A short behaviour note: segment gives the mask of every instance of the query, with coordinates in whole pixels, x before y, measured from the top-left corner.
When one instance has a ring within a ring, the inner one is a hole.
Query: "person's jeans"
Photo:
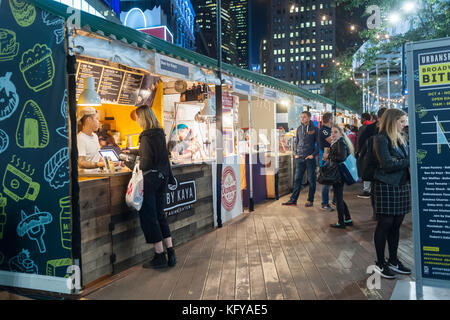
[[[290,199],[291,202],[297,202],[302,186],[303,179],[306,169],[308,173],[308,180],[309,188],[308,201],[312,203],[314,202],[314,196],[316,188],[316,166],[315,159],[306,159],[296,158],[296,168],[294,185],[294,189]]]
[[[329,195],[330,185],[323,185],[322,188],[322,206],[324,205],[328,205],[329,203]],[[319,152],[319,164],[321,168],[323,166],[325,162],[322,160],[324,151],[322,148]]]
[[[345,183],[338,183],[333,185],[333,191],[336,198],[336,206],[338,214],[338,221],[340,225],[344,225],[345,223],[344,219],[346,220],[350,220],[351,218],[348,208],[343,198],[344,184]]]

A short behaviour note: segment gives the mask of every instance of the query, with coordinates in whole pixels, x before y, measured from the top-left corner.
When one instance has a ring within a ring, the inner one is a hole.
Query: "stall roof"
[[[178,46],[128,27],[114,23],[96,16],[80,11],[80,28],[117,40],[130,44],[143,49],[154,50],[159,53],[217,71],[217,60]],[[266,75],[260,74],[231,65],[224,63],[222,65],[222,72],[229,74],[238,78],[282,91],[291,94],[318,101],[323,103],[334,104],[333,100],[327,98],[296,86],[290,83]],[[42,0],[27,0],[31,3],[53,14],[67,19],[72,16],[74,10],[68,10],[69,7],[56,1]],[[354,112],[351,108],[337,102],[338,108]]]

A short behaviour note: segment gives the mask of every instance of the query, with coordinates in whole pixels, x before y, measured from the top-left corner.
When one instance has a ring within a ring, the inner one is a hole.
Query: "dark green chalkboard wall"
[[[71,250],[71,221],[68,130],[67,126],[66,63],[64,44],[64,20],[47,13],[23,0],[0,0],[0,270],[14,272],[62,277],[66,276],[67,266],[72,265]]]

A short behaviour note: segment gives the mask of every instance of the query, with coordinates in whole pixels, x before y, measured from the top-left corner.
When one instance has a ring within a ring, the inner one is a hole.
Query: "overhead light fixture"
[[[84,78],[84,89],[80,95],[78,99],[77,104],[79,106],[100,106],[102,105],[101,100],[99,96],[95,90],[95,82],[94,78],[90,77],[86,77],[88,78]]]
[[[388,18],[391,23],[394,24],[398,23],[400,20],[401,19],[399,14],[397,13],[393,13],[389,15],[389,18]]]
[[[414,2],[410,1],[405,3],[404,3],[402,7],[403,9],[406,13],[410,13],[414,11],[415,11],[416,5]]]

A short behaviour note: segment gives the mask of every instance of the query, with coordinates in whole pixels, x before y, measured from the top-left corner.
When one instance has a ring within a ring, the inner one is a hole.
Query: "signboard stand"
[[[416,279],[415,286],[397,283],[400,291],[410,291],[414,287],[416,292],[415,296],[418,300],[434,298],[444,299],[449,297],[449,293],[434,295],[439,288],[450,288],[450,164],[446,167],[446,160],[450,155],[450,142],[446,132],[450,131],[450,39],[446,38],[407,44],[408,94],[410,133],[410,158],[412,202],[415,272]]]

